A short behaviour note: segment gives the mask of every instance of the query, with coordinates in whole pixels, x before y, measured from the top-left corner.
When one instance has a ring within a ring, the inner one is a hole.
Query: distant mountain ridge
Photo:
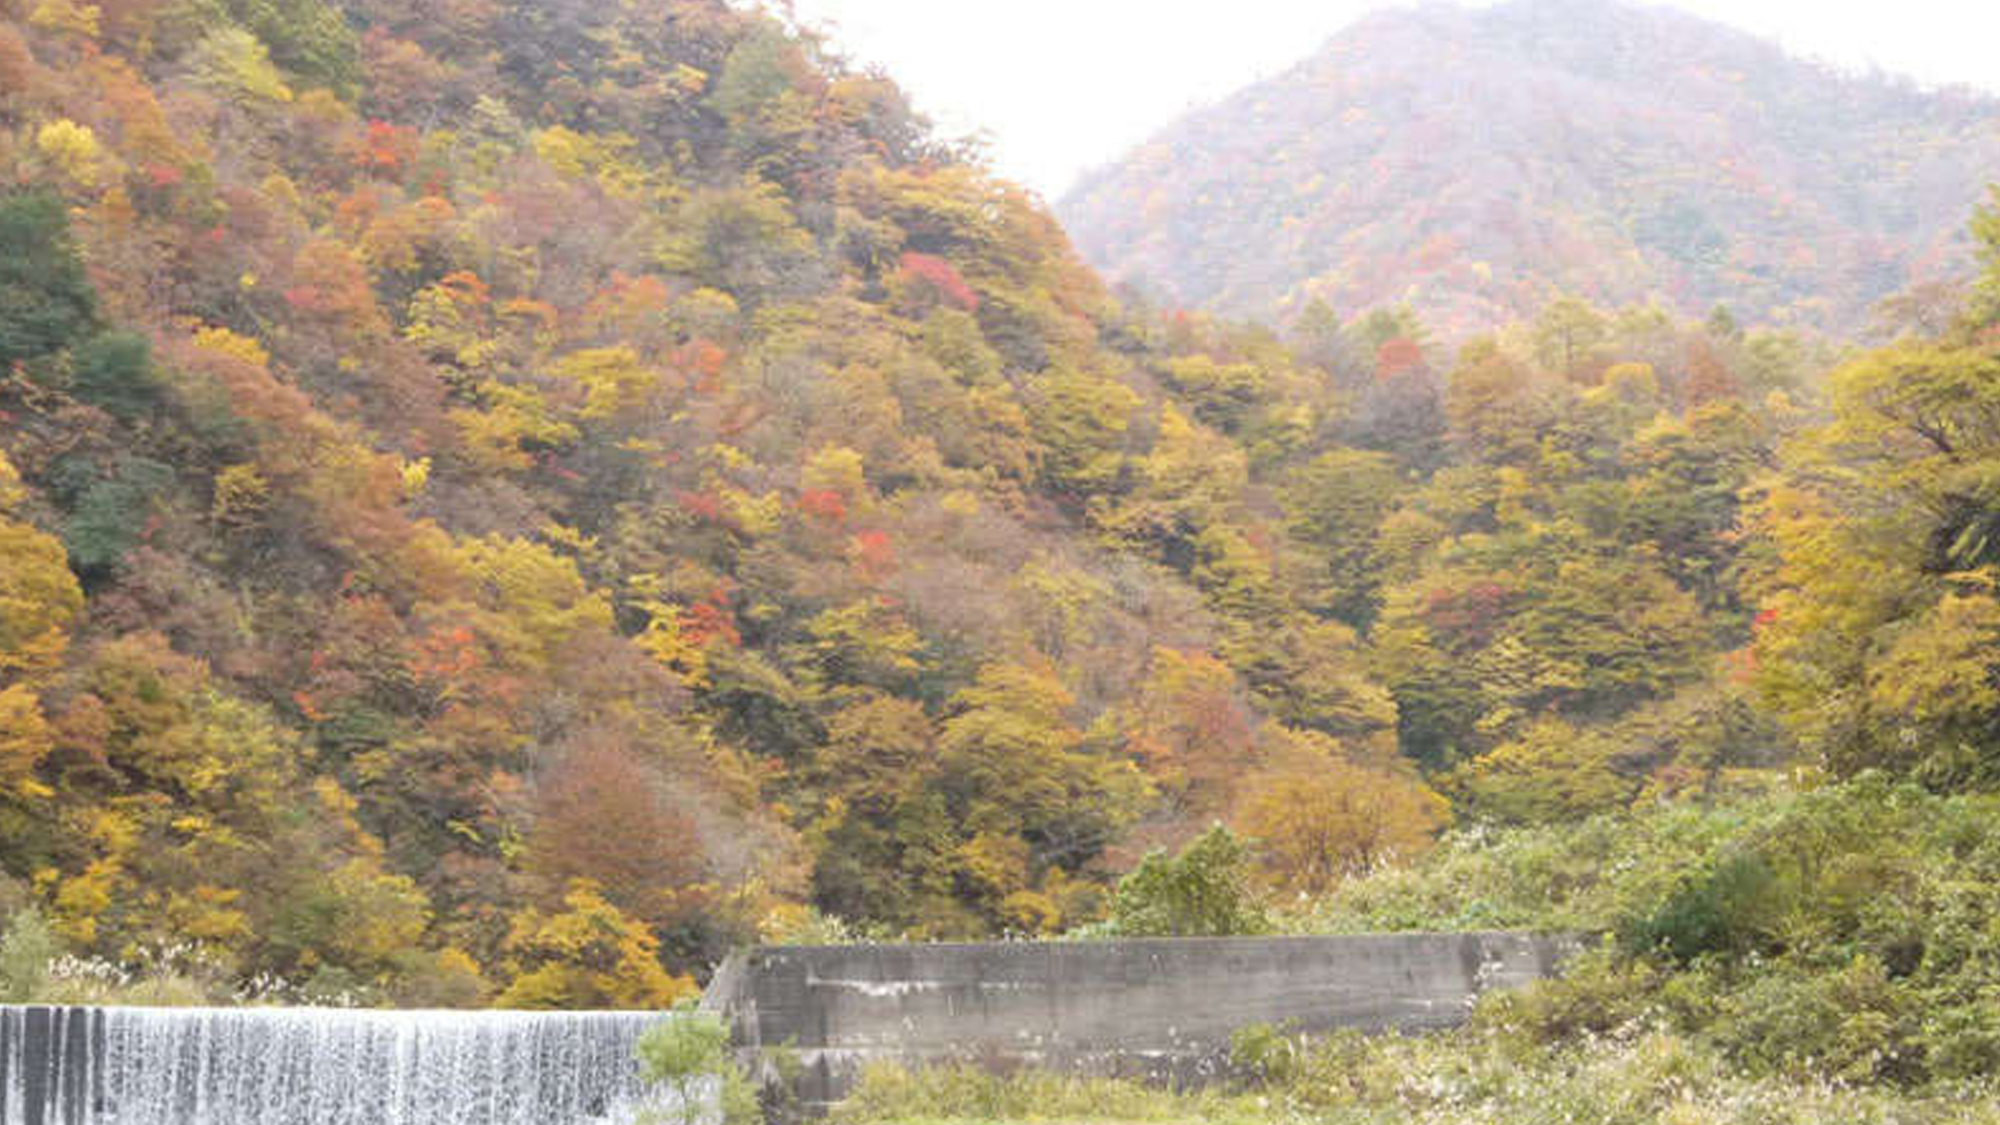
[[[1479,327],[1524,314],[1561,289],[1610,304],[1655,299],[1693,313],[1724,302],[1740,315],[1847,331],[1863,321],[1872,303],[1914,281],[1964,270],[1963,215],[2000,171],[2000,99],[1962,89],[1927,91],[1902,80],[1843,74],[1749,35],[1672,10],[1603,0],[1518,0],[1485,10],[1436,5],[1376,14],[1355,24],[1295,68],[1182,118],[1115,164],[1088,174],[1057,206],[1074,239],[1094,265],[1177,302],[1241,314],[1282,316],[1319,297],[1344,314],[1407,301],[1442,327]]]

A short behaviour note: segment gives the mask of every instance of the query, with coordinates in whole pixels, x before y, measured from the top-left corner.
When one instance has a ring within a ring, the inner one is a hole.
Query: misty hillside
[[[1295,68],[1181,119],[1117,163],[1087,175],[1057,208],[1087,258],[1110,274],[1179,301],[1236,313],[1281,315],[1317,296],[1344,314],[1407,300],[1442,327],[1469,328],[1533,310],[1559,288],[1612,304],[1657,297],[1691,313],[1725,301],[1738,315],[1840,329],[1862,322],[1871,303],[1915,281],[1964,270],[1963,216],[2000,164],[2000,102],[1965,91],[1929,92],[1890,78],[1845,76],[1749,36],[1669,10],[1588,0],[1521,0],[1481,11],[1438,5],[1377,15],[1354,25]]]

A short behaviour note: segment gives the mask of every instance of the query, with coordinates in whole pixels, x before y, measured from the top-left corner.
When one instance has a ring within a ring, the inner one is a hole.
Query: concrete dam
[[[1576,945],[1575,939],[1515,933],[1474,933],[1285,938],[1163,939],[1057,943],[1014,943],[757,948],[735,955],[716,973],[702,1006],[729,1019],[735,1042],[748,1051],[789,1048],[804,1066],[795,1094],[809,1113],[840,1102],[868,1063],[884,1059],[913,1064],[953,1061],[1000,1067],[1038,1066],[1185,1084],[1218,1075],[1235,1031],[1253,1024],[1287,1025],[1299,1031],[1424,1031],[1460,1024],[1479,994],[1552,976]]]
[[[1507,933],[760,948],[735,953],[717,970],[701,1006],[724,1019],[747,1060],[784,1049],[803,1063],[788,1100],[810,1115],[839,1102],[871,1061],[964,1062],[1000,1068],[1039,1066],[1186,1084],[1218,1076],[1234,1032],[1251,1024],[1281,1024],[1306,1032],[1340,1029],[1419,1031],[1457,1025],[1479,994],[1551,976],[1576,944],[1571,939]],[[650,1013],[406,1012],[299,1009],[180,1009],[0,1007],[0,1125],[627,1125],[648,1103],[634,1053],[640,1034],[669,1015]]]

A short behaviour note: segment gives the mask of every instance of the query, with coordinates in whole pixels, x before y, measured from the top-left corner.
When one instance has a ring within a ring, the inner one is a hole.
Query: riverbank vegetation
[[[2000,1120],[2000,1105],[1991,1086],[1974,1084],[1926,1096],[1775,1077],[1747,1078],[1713,1053],[1671,1034],[1633,1029],[1614,1037],[1572,1041],[1558,1048],[1525,1045],[1481,1029],[1414,1039],[1345,1037],[1285,1048],[1285,1061],[1243,1079],[1229,1092],[1176,1095],[1124,1082],[1027,1075],[1000,1078],[977,1071],[873,1071],[835,1119],[845,1125],[1372,1125],[1549,1125],[1562,1121],[1604,1125],[1987,1125]]]
[[[1319,1087],[1391,1059],[1419,1074],[1508,1058],[1552,1081],[1574,1066],[1580,1092],[1627,1072],[1638,1081],[1659,1058],[1737,1081],[1689,1087],[1731,1102],[1833,1106],[1834,1095],[1895,1107],[1905,1096],[1934,1110],[1967,1100],[2000,1112],[1988,1083],[2000,1062],[2000,796],[1939,794],[1876,772],[1848,782],[1704,805],[1673,803],[1566,824],[1458,831],[1420,861],[1350,880],[1323,897],[1272,902],[1261,898],[1243,857],[1218,832],[1171,859],[1159,855],[1122,887],[1112,931],[1131,934],[1322,933],[1527,928],[1582,934],[1585,946],[1560,979],[1482,998],[1468,1031],[1416,1041],[1299,1040],[1273,1028],[1249,1033],[1237,1043],[1238,1075],[1267,1097],[1275,1081],[1291,1100],[1335,1097]],[[1540,1079],[1531,1078],[1492,1097],[1525,1096]],[[1653,1120],[1590,1112],[1577,1120]]]
[[[2000,910],[2000,808],[1993,797],[1943,797],[1873,774],[1848,784],[1703,808],[1682,805],[1604,816],[1580,824],[1457,832],[1420,863],[1353,880],[1325,899],[1271,905],[1256,928],[1305,933],[1529,926],[1598,933],[1560,979],[1481,998],[1463,1030],[1419,1036],[1300,1036],[1272,1026],[1246,1029],[1235,1040],[1228,1082],[1198,1094],[1179,1095],[1126,1083],[1025,1072],[1006,1076],[949,1068],[911,1073],[890,1065],[870,1072],[839,1118],[851,1125],[1100,1122],[1540,1123],[1976,1125],[2000,1120]],[[1216,864],[1214,842],[1195,854],[1157,861],[1150,889],[1177,882],[1141,920],[1176,919],[1173,903],[1200,904],[1163,928],[1197,933],[1243,882]]]

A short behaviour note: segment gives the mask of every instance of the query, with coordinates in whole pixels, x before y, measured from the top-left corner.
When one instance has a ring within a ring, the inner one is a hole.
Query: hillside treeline
[[[61,948],[108,963],[193,955],[218,976],[410,1004],[650,1006],[674,997],[728,944],[831,928],[931,938],[1063,931],[1102,917],[1118,873],[1220,820],[1253,840],[1262,880],[1307,895],[1419,853],[1450,823],[1556,823],[1649,802],[1701,801],[1881,766],[1945,791],[2000,782],[1993,652],[1999,281],[1901,303],[1902,342],[1835,367],[1836,347],[1793,334],[1567,300],[1469,343],[1437,339],[1407,310],[1309,311],[1287,335],[1122,299],[1087,270],[1039,203],[933,133],[893,85],[774,17],[706,0],[592,6],[578,1],[10,0],[0,37],[0,899],[44,913]]]

